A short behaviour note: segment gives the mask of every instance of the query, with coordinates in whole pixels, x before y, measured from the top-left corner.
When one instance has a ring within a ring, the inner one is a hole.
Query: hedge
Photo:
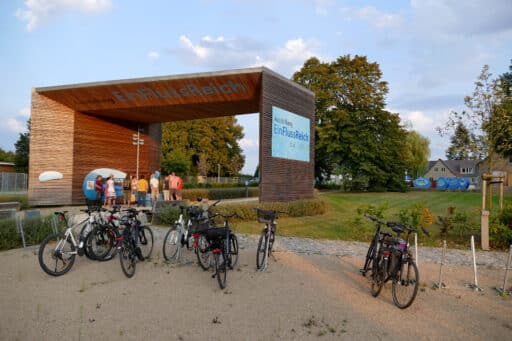
[[[197,201],[197,198],[207,198],[211,200],[217,200],[238,198],[249,197],[259,197],[259,188],[251,187],[246,188],[244,187],[235,187],[233,188],[204,188],[184,189],[182,193],[183,199],[187,199],[193,201]]]
[[[328,206],[327,201],[320,197],[312,199],[300,200],[288,202],[259,203],[257,202],[235,202],[223,203],[210,209],[212,214],[218,213],[225,214],[229,214],[236,212],[243,218],[237,219],[233,218],[233,221],[246,221],[257,220],[257,214],[255,208],[258,207],[265,210],[274,210],[287,212],[286,216],[295,217],[319,215],[326,213]],[[180,212],[179,208],[170,206],[164,206],[157,213],[162,224],[167,225],[171,225],[178,219]]]
[[[37,245],[48,235],[53,232],[51,225],[51,221],[52,215],[46,217],[26,218],[22,220],[24,234],[26,245]],[[0,219],[0,250],[5,250],[23,247],[21,234],[18,232],[15,219]]]

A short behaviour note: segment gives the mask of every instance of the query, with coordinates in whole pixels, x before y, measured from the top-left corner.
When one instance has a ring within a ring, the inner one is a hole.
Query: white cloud
[[[314,42],[305,40],[301,38],[289,40],[281,47],[273,49],[268,47],[263,43],[249,39],[242,38],[228,39],[222,36],[216,37],[205,36],[199,42],[195,43],[187,36],[183,35],[179,38],[181,47],[177,54],[189,62],[191,61],[198,65],[216,68],[227,68],[257,66],[266,66],[276,71],[286,74],[290,74],[300,68],[307,59],[315,55],[314,52],[318,44]]]
[[[26,28],[28,31],[32,31],[44,23],[66,11],[77,11],[88,14],[94,14],[104,12],[110,10],[112,6],[111,0],[26,0],[24,4],[26,8],[19,8],[16,12],[16,16],[23,21],[27,22]]]
[[[31,113],[31,112],[30,108],[26,107],[25,107],[19,110],[19,116],[26,117],[30,117]]]
[[[240,147],[245,151],[250,150],[257,149],[258,147],[258,142],[252,139],[244,138],[242,138],[239,142]]]
[[[150,51],[148,54],[148,58],[152,61],[156,61],[160,56],[158,52],[154,51]]]
[[[494,33],[512,30],[512,2],[509,0],[470,0],[463,1],[455,0],[411,0],[411,7],[413,11],[415,21],[418,25],[422,26],[424,30],[442,32],[450,34],[463,34],[476,35]]]
[[[403,115],[405,119],[411,122],[414,130],[425,133],[426,132],[432,132],[434,128],[434,122],[432,118],[428,116],[423,112],[419,111],[413,111]]]
[[[403,22],[403,18],[401,14],[397,14],[385,13],[380,11],[376,8],[372,6],[361,8],[342,8],[341,11],[345,18],[345,19],[352,20],[358,19],[367,21],[371,24],[378,29],[396,28],[401,26]]]
[[[25,122],[21,122],[13,118],[8,118],[7,121],[7,126],[9,129],[10,130],[16,133],[23,133],[27,132],[26,124]]]

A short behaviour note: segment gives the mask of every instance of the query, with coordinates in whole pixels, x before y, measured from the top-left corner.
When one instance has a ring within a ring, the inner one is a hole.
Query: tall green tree
[[[415,131],[412,130],[407,132],[406,137],[405,158],[407,166],[408,174],[414,177],[419,177],[423,175],[426,170],[430,156],[430,140],[422,135]]]
[[[512,59],[510,62],[509,68],[509,72],[507,72],[503,74],[499,77],[500,84],[506,97],[511,97],[512,95]]]
[[[367,57],[344,55],[329,63],[320,62],[315,56],[306,61],[301,69],[293,75],[293,80],[315,93],[315,176],[321,181],[327,179],[333,174],[341,174],[352,189],[403,189],[403,177],[406,167],[404,159],[406,130],[401,126],[398,115],[385,111],[385,96],[388,91],[387,83],[381,79],[382,73],[378,64],[368,62]]]
[[[14,159],[15,167],[16,172],[23,173],[28,173],[29,167],[29,157],[30,135],[30,118],[27,122],[27,133],[20,133],[17,141],[15,144],[15,155]]]
[[[469,133],[474,135],[475,153],[478,158],[487,158],[491,161],[488,164],[488,171],[492,170],[493,155],[498,151],[503,155],[508,155],[512,150],[507,145],[508,138],[510,131],[510,120],[507,112],[508,104],[508,100],[501,78],[493,79],[488,66],[485,64],[475,83],[475,87],[471,96],[466,96],[464,102],[467,110],[460,112],[451,112],[448,120],[445,126],[441,128],[437,128],[439,133],[442,135],[454,130],[462,123],[467,127]]]
[[[467,159],[476,160],[480,157],[478,144],[477,139],[474,134],[469,132],[463,122],[458,122],[453,135],[450,138],[450,146],[446,151],[446,155],[447,159],[452,160],[465,160]]]
[[[1,147],[0,150],[0,161],[3,162],[12,162],[14,161],[15,153],[11,151],[4,151]]]
[[[170,122],[164,124],[162,134],[162,163],[163,171],[167,173],[173,171],[177,172],[177,168],[192,175],[200,175],[217,176],[220,164],[220,176],[236,176],[244,166],[245,158],[239,145],[239,140],[243,138],[243,127],[238,124],[236,118],[232,116],[198,120]]]

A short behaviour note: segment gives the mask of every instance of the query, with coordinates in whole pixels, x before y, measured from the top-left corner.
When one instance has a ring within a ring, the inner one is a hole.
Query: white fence
[[[22,173],[4,172],[0,172],[0,193],[23,193],[27,191],[28,185],[28,178],[27,174]]]

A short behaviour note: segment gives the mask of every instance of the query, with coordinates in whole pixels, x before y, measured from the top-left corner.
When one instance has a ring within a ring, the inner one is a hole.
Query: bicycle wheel
[[[52,234],[46,237],[40,245],[38,256],[39,263],[42,269],[48,274],[54,276],[59,276],[65,274],[70,270],[74,263],[76,255],[76,250],[69,237],[64,240],[64,234],[60,233]]]
[[[147,226],[142,226],[139,231],[138,238],[139,236],[139,241],[138,245],[141,249],[142,254],[145,260],[150,258],[152,253],[154,239],[153,238],[153,233],[151,229]]]
[[[371,276],[371,293],[373,297],[377,297],[380,293],[384,284],[385,276],[385,274],[383,262],[384,261],[381,256],[380,258],[374,260],[375,263],[373,264]]]
[[[197,242],[196,254],[198,261],[199,264],[202,269],[206,271],[207,270],[211,267],[211,253],[209,243],[205,236],[204,235],[200,235]]]
[[[176,229],[176,227],[172,227],[174,228],[169,229],[164,238],[163,245],[163,252],[164,258],[168,261],[175,261],[176,256],[181,245],[181,232]]]
[[[392,285],[392,293],[394,304],[399,308],[404,309],[410,306],[413,302],[417,294],[418,289],[419,285],[419,273],[415,262],[411,259],[405,261],[402,265],[395,278],[393,278]]]
[[[123,241],[123,245],[121,246],[119,258],[120,260],[121,268],[124,274],[129,278],[133,277],[134,274],[136,269],[137,256],[136,255],[133,248],[127,245],[125,241]]]
[[[264,230],[261,235],[258,242],[256,260],[257,269],[260,270],[264,264],[267,256],[266,252],[268,243],[267,232],[268,231]]]
[[[227,269],[226,264],[223,253],[219,252],[220,253],[214,253],[214,258],[217,281],[221,289],[223,289],[226,287],[227,273]]]
[[[86,254],[90,255],[92,259],[102,261],[111,259],[116,254],[111,252],[115,244],[115,239],[116,235],[112,228],[108,226],[103,225],[99,225],[94,227],[92,231],[88,234],[85,245]]]
[[[361,270],[361,275],[365,276],[367,272],[371,269],[373,264],[373,260],[376,256],[377,251],[376,246],[376,239],[374,238],[370,244],[365,260],[364,266]]]
[[[239,248],[238,241],[236,235],[232,234],[231,233],[230,240],[230,247],[229,251],[230,261],[230,268],[233,269],[236,265],[238,261],[239,252]]]
[[[95,254],[91,253],[89,249],[87,247],[87,238],[88,240],[90,234],[94,228],[98,226],[99,225],[94,224],[94,225],[88,223],[88,224],[84,225],[81,230],[79,235],[80,235],[81,240],[85,241],[84,242],[82,248],[82,250],[77,250],[79,255],[81,256],[81,255],[85,254],[86,257],[92,260],[97,260],[95,256]]]

